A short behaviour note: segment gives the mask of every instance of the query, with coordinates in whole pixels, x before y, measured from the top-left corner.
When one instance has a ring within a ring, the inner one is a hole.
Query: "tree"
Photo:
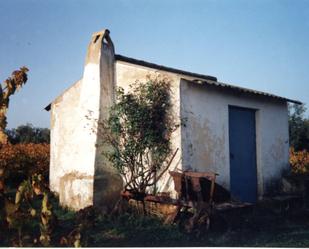
[[[110,115],[108,120],[100,125],[102,132],[100,132],[105,142],[109,147],[104,154],[123,177],[125,184],[124,189],[132,193],[145,194],[148,187],[153,187],[155,190],[155,185],[158,180],[168,168],[177,151],[175,152],[171,151],[170,143],[171,135],[179,125],[175,123],[174,118],[171,112],[170,81],[166,78],[159,76],[155,78],[148,77],[146,83],[138,82],[130,86],[130,91],[126,94],[122,88],[118,89],[115,103],[110,110]]]
[[[289,127],[290,145],[297,151],[306,149],[305,150],[309,151],[309,119],[304,117],[305,112],[307,108],[303,105],[299,105],[293,104],[295,105],[289,105]]]
[[[50,143],[50,130],[47,128],[41,128],[35,127],[31,124],[27,123],[29,124],[19,126],[15,129],[10,129],[5,131],[8,137],[8,141],[12,144],[25,143]]]
[[[2,85],[0,83],[0,144],[7,144],[8,142],[7,134],[5,133],[5,129],[7,125],[6,117],[9,104],[10,97],[17,91],[26,83],[28,78],[27,77],[28,68],[24,67],[21,67],[20,69],[13,72],[12,75],[3,82]]]

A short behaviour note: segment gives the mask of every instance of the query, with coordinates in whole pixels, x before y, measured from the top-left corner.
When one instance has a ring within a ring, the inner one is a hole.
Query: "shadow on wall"
[[[230,201],[230,192],[220,185],[216,183],[215,184],[215,188],[213,196],[213,199],[216,204]],[[204,201],[208,202],[210,197],[211,181],[205,178],[200,178],[200,183],[203,200]],[[183,180],[182,185],[182,191],[185,191],[187,188],[187,193],[183,192],[181,196],[186,196],[186,195],[190,196],[190,200],[197,201],[198,199],[197,194],[193,189],[193,185],[190,179],[187,179],[187,185]]]

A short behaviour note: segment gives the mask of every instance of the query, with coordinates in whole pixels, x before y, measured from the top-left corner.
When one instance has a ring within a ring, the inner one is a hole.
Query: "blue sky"
[[[38,127],[49,127],[49,114],[42,109],[64,90],[82,76],[86,50],[92,33],[105,28],[109,29],[115,45],[116,53],[194,72],[216,76],[219,81],[273,93],[282,96],[299,100],[309,105],[309,1],[261,0],[242,1],[198,0],[183,1],[179,0],[115,0],[111,1],[53,0],[0,0],[0,82],[10,75],[12,71],[24,65],[30,69],[28,82],[21,91],[11,99],[8,120],[10,128],[29,122]]]

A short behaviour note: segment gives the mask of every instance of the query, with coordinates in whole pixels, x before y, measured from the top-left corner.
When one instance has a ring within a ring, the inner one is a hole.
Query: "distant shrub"
[[[305,116],[307,108],[303,105],[293,104],[289,104],[289,129],[290,145],[297,151],[305,150],[309,151],[309,117]]]
[[[15,187],[19,184],[24,180],[30,177],[35,173],[43,175],[44,179],[48,180],[49,174],[50,148],[49,144],[36,144],[30,143],[28,144],[4,145],[0,150],[0,168],[4,168],[5,176],[4,176],[6,184],[11,187]]]
[[[38,144],[43,143],[50,143],[50,130],[47,128],[41,128],[35,127],[31,124],[27,123],[29,124],[23,125],[21,125],[16,128],[6,130],[6,135],[7,133],[9,143],[13,144],[24,143],[34,143]]]
[[[309,174],[309,152],[305,150],[301,151],[295,151],[294,148],[290,148],[290,159],[289,159],[293,173],[298,174]]]

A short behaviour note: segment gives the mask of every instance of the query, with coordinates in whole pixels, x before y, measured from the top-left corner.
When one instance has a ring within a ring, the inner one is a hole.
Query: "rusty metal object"
[[[209,191],[209,202],[213,202],[213,196],[215,188],[215,184],[216,176],[217,174],[209,172],[197,172],[185,171],[179,172],[173,171],[169,171],[170,174],[173,178],[175,187],[175,191],[177,192],[179,200],[180,199],[186,198],[187,200],[188,201],[196,199],[192,196],[190,196],[189,189],[191,184],[193,192],[198,193],[202,192],[201,180],[204,178],[210,181],[211,183],[211,187]]]
[[[207,172],[197,172],[183,171],[179,172],[175,171],[169,171],[169,172],[173,179],[178,198],[176,199],[171,198],[168,194],[164,193],[160,195],[141,195],[138,193],[131,193],[127,191],[121,193],[122,198],[129,200],[130,204],[139,210],[143,209],[146,213],[155,215],[165,219],[164,224],[170,224],[176,222],[182,226],[187,232],[197,231],[203,228],[208,229],[210,224],[210,218],[212,214],[214,205],[213,198],[215,187],[216,174]],[[200,183],[204,178],[212,182],[205,191],[205,186]],[[205,195],[206,192],[210,193],[206,198]]]
[[[184,228],[187,232],[192,232],[196,228],[203,226],[208,230],[210,223],[210,217],[213,211],[213,197],[215,186],[216,174],[208,172],[196,172],[184,171],[180,172],[170,171],[169,173],[173,178],[175,186],[175,190],[179,196],[177,201],[178,207],[190,207],[194,210],[190,217],[182,221]],[[203,195],[201,181],[204,177],[211,182],[210,189],[208,189],[209,193],[209,199],[207,200]],[[174,222],[179,216],[182,220],[181,215],[182,209],[178,208],[172,216],[168,217],[169,221],[173,220]],[[185,212],[187,212],[189,208],[185,208]]]

